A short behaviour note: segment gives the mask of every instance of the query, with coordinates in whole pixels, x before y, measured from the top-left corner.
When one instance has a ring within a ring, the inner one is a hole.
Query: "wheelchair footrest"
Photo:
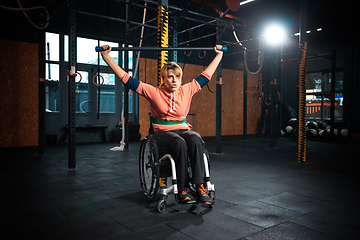
[[[184,204],[182,205],[187,204],[193,204],[197,202],[198,200],[196,197],[195,199],[188,201],[183,201],[185,202],[179,201],[178,196],[178,194],[173,194],[175,195],[175,199],[178,204]]]
[[[197,214],[197,215],[206,213],[212,210],[212,207],[208,205],[204,205],[198,202],[197,202],[190,205],[186,204],[178,204],[171,207],[173,209],[177,211],[182,213],[187,212]]]
[[[212,207],[212,205],[204,205],[200,203],[196,203],[198,204],[194,204],[188,211],[192,213],[194,213],[198,215],[200,214],[204,214],[210,211],[211,211]]]

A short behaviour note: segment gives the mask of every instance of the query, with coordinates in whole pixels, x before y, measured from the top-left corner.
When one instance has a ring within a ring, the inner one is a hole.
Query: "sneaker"
[[[190,194],[186,188],[179,194],[178,195],[178,199],[180,203],[186,203],[194,200],[193,199],[193,198],[191,194]]]
[[[204,189],[203,184],[199,185],[201,186],[197,186],[197,192],[196,190],[198,197],[199,195],[199,199],[202,204],[210,205],[211,204],[211,200],[208,194],[209,193],[208,190]]]

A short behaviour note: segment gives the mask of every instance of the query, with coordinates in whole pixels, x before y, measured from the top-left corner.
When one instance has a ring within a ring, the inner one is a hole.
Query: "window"
[[[313,119],[326,120],[331,118],[331,95],[332,97],[331,88],[332,80],[330,72],[317,72],[313,73],[307,73],[307,94],[306,98],[307,116],[306,114],[307,119]],[[343,72],[336,72],[335,93],[335,120],[343,120]]]
[[[57,34],[47,32],[45,37],[46,39],[46,60],[53,61],[59,61],[59,35]]]
[[[101,73],[101,75],[104,79],[104,82],[102,86],[101,84],[100,99],[100,113],[114,113],[115,111],[115,74],[105,73]],[[99,80],[102,81],[102,79]]]
[[[76,112],[81,114],[85,113],[96,114],[95,109],[97,110],[99,100],[97,95],[99,88],[92,83],[93,76],[99,73],[97,67],[98,63],[101,77],[95,77],[94,81],[98,83],[102,82],[102,76],[104,81],[100,88],[100,113],[115,113],[115,98],[116,90],[115,86],[116,80],[115,76],[109,68],[105,68],[106,64],[99,53],[95,51],[95,46],[109,45],[113,47],[119,47],[119,43],[81,37],[77,37],[77,73],[79,73],[75,80],[77,82],[76,87],[75,99],[76,103]],[[59,111],[60,101],[67,101],[67,85],[62,84],[66,89],[60,90],[60,82],[69,80],[65,73],[68,69],[68,43],[68,36],[54,33],[46,32],[46,107],[48,112],[55,112]],[[109,54],[114,61],[124,67],[125,60],[122,51],[113,51]],[[133,73],[133,51],[128,51],[129,74]],[[129,112],[132,113],[134,108],[133,103],[133,93],[129,99]],[[60,73],[64,74],[61,81],[60,78]],[[61,69],[61,67],[66,69]]]
[[[128,51],[128,67],[131,71],[133,68],[133,51]],[[122,51],[122,66],[124,69],[125,65],[125,53],[126,52]],[[128,45],[128,47],[133,47],[133,45]],[[122,47],[125,47],[125,44],[122,44]]]
[[[100,72],[101,77],[95,77],[94,79],[95,83],[100,84],[104,79],[104,81],[100,88],[100,109],[100,113],[115,113],[115,74]],[[77,37],[77,62],[80,63],[94,65],[106,66],[105,61],[101,57],[99,53],[95,52],[95,46],[99,46],[98,40]],[[88,93],[87,95],[88,83],[87,86],[83,86],[79,92],[83,94],[83,98],[79,99],[80,107],[80,112],[88,112],[86,108],[88,101]],[[118,43],[104,41],[100,41],[100,46],[105,45],[109,45],[113,47],[118,47]],[[118,63],[118,51],[113,51],[109,54],[116,63]],[[90,76],[91,81],[94,76]],[[97,76],[97,72],[93,74]],[[95,101],[99,101],[97,97]],[[96,93],[98,89],[96,86]],[[87,99],[84,99],[86,95]]]
[[[48,112],[58,112],[59,110],[59,65],[57,64],[51,64],[47,63],[46,66],[46,82],[45,86],[46,94],[46,100],[45,104],[47,113]]]
[[[88,86],[88,81],[89,75],[87,71],[78,71],[78,74],[75,79],[76,84],[75,97],[75,111],[78,113],[88,113],[90,112],[89,107]]]
[[[59,81],[60,77],[59,73],[60,69],[57,61],[59,61],[59,35],[52,33],[46,33],[45,37],[46,45],[46,59],[48,62],[45,67],[46,71],[45,80],[46,78],[45,87],[45,106],[47,112],[59,112],[59,100],[60,102],[59,93]]]
[[[93,64],[97,65],[98,63],[98,55],[100,54],[95,51],[95,47],[98,46],[98,40],[84,38],[78,37],[77,40],[77,62],[80,63],[89,64]],[[100,46],[105,45],[109,45],[113,47],[118,47],[118,44],[113,42],[100,41]],[[118,53],[117,51],[114,51],[110,52],[109,56],[111,56],[114,60],[118,58]],[[106,65],[106,64],[101,57],[99,55],[100,65]]]
[[[128,72],[130,76],[135,77],[133,76],[134,68],[133,61],[134,53],[133,51],[128,51],[128,67],[129,71]],[[134,104],[133,106],[134,95],[133,91],[129,91],[129,96],[128,100],[129,106],[129,113],[133,113],[134,111]],[[124,69],[125,65],[125,53],[126,52],[122,51],[122,66]],[[122,108],[124,108],[124,90],[123,88],[122,97]],[[133,45],[128,45],[128,47],[133,47]],[[122,47],[125,47],[125,44],[122,44]]]

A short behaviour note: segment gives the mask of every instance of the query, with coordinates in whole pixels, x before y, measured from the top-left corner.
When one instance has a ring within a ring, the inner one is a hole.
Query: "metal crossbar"
[[[113,46],[112,51],[210,51],[214,50],[214,47],[114,47]],[[96,52],[100,52],[105,50],[100,47],[101,46],[96,46],[95,49]],[[222,47],[222,51],[227,51],[227,47]]]

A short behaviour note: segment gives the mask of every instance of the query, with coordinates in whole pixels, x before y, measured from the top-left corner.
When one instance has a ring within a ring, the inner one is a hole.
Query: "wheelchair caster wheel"
[[[215,203],[215,191],[209,191],[209,196],[211,200],[211,205],[214,205]]]
[[[157,208],[159,212],[160,213],[164,213],[166,208],[166,201],[162,199],[162,200],[159,201],[157,207]]]

